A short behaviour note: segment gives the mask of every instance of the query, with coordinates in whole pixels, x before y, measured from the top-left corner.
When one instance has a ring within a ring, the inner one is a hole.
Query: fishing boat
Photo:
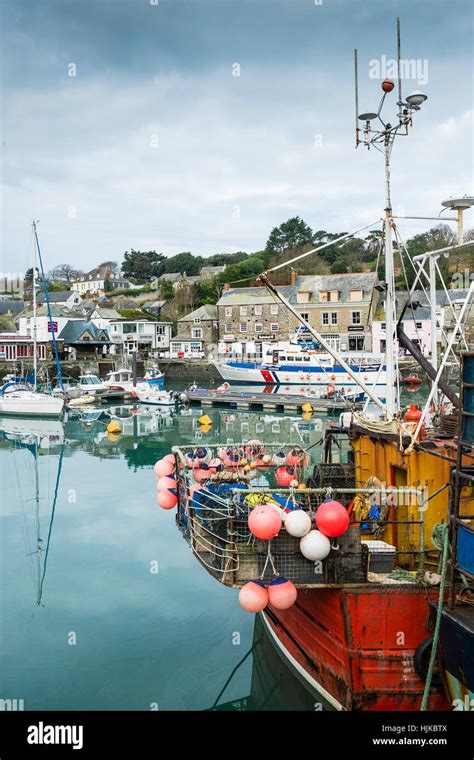
[[[37,279],[38,275],[37,260],[38,255],[42,276],[43,284],[45,280],[35,221],[33,223],[34,242],[33,291],[33,382],[31,386],[14,383],[8,383],[0,395],[0,413],[10,415],[36,416],[47,417],[58,417],[62,414],[64,403],[62,396],[37,392],[37,363],[38,359],[36,307],[37,301]],[[61,373],[54,330],[51,326],[58,374],[62,388]],[[45,287],[45,297],[48,309],[49,320],[52,325],[52,319],[47,291]]]
[[[441,377],[447,361],[454,355],[453,345],[474,294],[474,282],[460,310],[454,313],[455,325],[439,363],[435,345],[429,363],[403,332],[403,313],[396,322],[393,240],[405,251],[392,211],[390,187],[390,157],[396,135],[408,134],[412,119],[427,97],[416,91],[403,100],[398,80],[398,114],[393,127],[380,117],[386,97],[396,86],[385,79],[378,113],[359,114],[356,107],[356,143],[376,148],[384,155],[386,196],[384,213],[386,345],[384,402],[375,391],[376,382],[369,383],[309,325],[271,281],[271,271],[294,264],[295,259],[263,272],[258,280],[343,369],[367,396],[365,408],[341,416],[340,425],[330,427],[325,433],[321,461],[311,462],[311,451],[285,443],[269,444],[260,440],[176,447],[154,465],[158,481],[158,506],[168,510],[177,507],[177,525],[200,563],[217,581],[238,590],[241,607],[259,615],[280,656],[316,695],[323,710],[446,710],[452,708],[435,665],[438,641],[432,630],[432,604],[443,605],[447,569],[448,507],[452,493],[453,467],[471,468],[474,457],[472,438],[459,442],[458,419],[467,415],[472,426],[472,397],[463,408],[465,378],[461,378],[461,399]],[[400,345],[413,356],[432,385],[423,410],[413,404],[405,413],[400,406],[396,381],[398,374],[395,334]],[[426,253],[414,259],[416,276],[406,304],[429,263],[431,293],[436,289],[435,257],[467,249],[460,233],[457,245]],[[458,520],[473,529],[474,493],[470,488],[459,505]],[[252,486],[263,471],[268,486]],[[436,319],[436,302],[431,300],[432,320]],[[369,401],[380,416],[368,412]],[[371,122],[381,119],[382,127],[376,128]]]
[[[108,371],[104,384],[106,389],[112,390],[133,391],[137,386],[147,391],[151,387],[156,389],[164,386],[164,374],[156,368],[152,368],[146,372],[143,377],[137,377],[135,384],[132,370],[123,367],[109,372]]]
[[[174,406],[180,403],[184,403],[185,398],[185,394],[181,394],[158,389],[150,386],[148,389],[138,388],[137,386],[136,393],[136,397],[140,403],[152,406]]]

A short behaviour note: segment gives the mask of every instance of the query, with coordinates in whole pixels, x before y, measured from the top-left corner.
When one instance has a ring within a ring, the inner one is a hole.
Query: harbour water
[[[198,426],[198,409],[172,413],[154,408],[113,407],[72,414],[65,422],[0,418],[0,459],[4,493],[1,512],[1,617],[0,698],[23,700],[24,709],[109,710],[204,710],[220,705],[224,709],[314,709],[315,700],[281,661],[258,621],[239,607],[237,592],[220,585],[197,563],[175,525],[174,514],[157,508],[153,464],[175,444],[226,441],[230,443],[257,437],[267,441],[295,443],[310,449],[312,464],[319,460],[322,435],[331,418],[308,418],[208,410],[214,424],[206,433]],[[106,427],[111,418],[120,419],[121,435],[108,434]]]

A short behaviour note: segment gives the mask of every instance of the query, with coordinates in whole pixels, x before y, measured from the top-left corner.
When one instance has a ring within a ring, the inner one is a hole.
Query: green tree
[[[338,259],[331,264],[330,271],[333,274],[340,274],[347,273],[348,271],[348,267],[344,260],[342,259]]]
[[[159,292],[161,300],[171,300],[174,296],[174,291],[172,283],[168,280],[164,280],[160,282]]]
[[[275,255],[280,255],[286,251],[295,252],[306,244],[311,243],[313,238],[313,233],[310,227],[298,216],[286,220],[278,227],[273,228],[266,243],[265,250],[266,255],[270,257]]]
[[[158,277],[165,271],[164,266],[165,256],[155,251],[148,251],[144,252],[132,249],[124,253],[124,260],[122,264],[122,272],[125,277],[133,279],[139,282],[145,282],[154,277]]]
[[[163,272],[168,273],[185,273],[189,276],[198,275],[206,260],[199,256],[195,256],[189,252],[183,252],[165,259]]]

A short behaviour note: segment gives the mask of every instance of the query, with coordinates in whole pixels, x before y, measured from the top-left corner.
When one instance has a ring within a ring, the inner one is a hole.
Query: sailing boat
[[[64,399],[60,396],[37,392],[37,337],[36,296],[38,271],[37,266],[37,252],[39,256],[43,283],[44,281],[44,274],[35,222],[33,222],[33,230],[35,239],[34,250],[33,283],[33,335],[34,343],[33,370],[34,380],[32,389],[27,386],[7,388],[5,392],[0,395],[0,414],[31,416],[52,417],[59,417],[63,411]],[[45,287],[45,293],[52,336],[61,389],[62,389],[62,381],[54,330],[47,291]]]

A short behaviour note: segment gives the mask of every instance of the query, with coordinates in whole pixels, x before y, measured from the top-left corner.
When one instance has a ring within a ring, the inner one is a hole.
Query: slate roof
[[[96,327],[92,322],[85,320],[69,321],[64,327],[58,337],[68,344],[86,343],[88,345],[110,343],[109,336],[107,330]],[[82,336],[87,332],[92,336],[92,340],[83,341]],[[101,336],[106,335],[106,340],[101,340]]]
[[[0,300],[0,316],[7,316],[11,315],[13,316],[18,314],[24,310],[26,305],[25,301],[4,300]]]
[[[237,288],[223,291],[221,297],[217,303],[218,306],[234,305],[240,305],[263,304],[267,303],[272,304],[276,302],[274,296],[264,287],[251,287],[247,288]],[[287,299],[291,299],[294,288],[291,286],[282,286],[277,288],[280,293]]]
[[[50,303],[57,303],[64,302],[73,295],[80,296],[78,292],[74,290],[67,290],[65,291],[54,291],[48,292],[48,299]],[[46,300],[44,294],[42,296],[38,296],[38,302],[43,302]]]
[[[194,321],[195,318],[199,318],[204,321],[207,320],[217,320],[217,305],[206,305],[208,304],[202,306],[178,320],[178,322],[183,322]]]

